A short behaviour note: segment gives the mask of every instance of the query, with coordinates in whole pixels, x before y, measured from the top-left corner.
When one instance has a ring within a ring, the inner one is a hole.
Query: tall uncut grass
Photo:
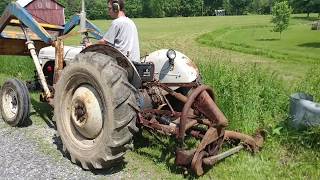
[[[313,68],[308,72],[303,80],[295,86],[295,92],[303,92],[309,94],[313,96],[315,102],[320,103],[320,72],[319,65]],[[304,147],[311,148],[319,149],[320,147],[320,127],[314,127],[310,128],[304,129],[301,131],[289,130],[290,139]]]
[[[204,81],[213,88],[217,97],[218,105],[229,119],[230,129],[237,130],[251,134],[255,132],[256,129],[263,128],[267,130],[273,135],[275,129],[279,129],[280,141],[284,141],[293,146],[300,145],[307,148],[320,147],[320,128],[314,128],[306,129],[302,131],[291,128],[288,122],[291,119],[288,119],[289,99],[291,93],[298,92],[303,92],[311,94],[315,97],[315,101],[319,102],[320,98],[320,69],[316,67],[309,71],[305,78],[290,87],[285,87],[281,79],[278,78],[277,74],[270,74],[270,72],[251,64],[237,64],[225,62],[215,62],[203,61],[198,64],[201,70]]]
[[[218,105],[226,115],[230,122],[230,128],[242,131],[248,133],[253,133],[258,128],[272,127],[276,125],[285,118],[288,105],[288,95],[286,89],[281,83],[276,74],[272,74],[252,64],[234,64],[226,62],[214,62],[204,61],[199,64],[205,83],[212,86],[217,96]]]
[[[320,103],[320,68],[320,64],[315,64],[315,67],[310,70],[302,81],[295,87],[295,91],[300,92],[305,92],[313,96],[315,100],[316,101]]]

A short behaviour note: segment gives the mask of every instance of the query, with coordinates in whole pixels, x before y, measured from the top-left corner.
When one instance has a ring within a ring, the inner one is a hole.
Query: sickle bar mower
[[[16,3],[11,3],[6,9],[0,19],[0,55],[31,55],[34,62],[41,87],[44,92],[41,99],[54,107],[54,116],[63,145],[63,150],[69,155],[72,162],[80,165],[85,169],[98,169],[109,168],[121,160],[138,126],[152,131],[171,136],[176,139],[177,144],[176,153],[176,162],[177,166],[190,167],[199,176],[204,174],[203,166],[212,166],[217,162],[245,148],[255,153],[262,147],[263,137],[260,132],[253,137],[236,132],[226,130],[229,122],[215,102],[215,98],[212,90],[198,82],[200,75],[197,68],[188,57],[178,51],[170,50],[158,50],[141,59],[141,63],[133,63],[122,53],[113,47],[106,45],[95,45],[87,47],[68,47],[63,45],[63,40],[72,35],[71,30],[77,25],[81,24],[81,32],[84,42],[89,39],[88,32],[97,39],[102,39],[101,31],[94,25],[85,19],[84,3],[82,14],[74,16],[71,21],[63,26],[38,23],[26,10]],[[13,126],[17,126],[26,120],[30,103],[25,86],[20,81],[12,80],[6,82],[0,94],[0,108],[4,121]],[[236,140],[240,143],[235,147],[220,154],[223,143],[227,140]],[[186,146],[186,139],[191,137],[199,140],[196,148],[191,149]],[[43,68],[47,65],[43,60],[55,66],[47,69],[54,70],[53,74],[45,75]],[[22,31],[21,32],[6,30],[6,26],[11,26]],[[53,77],[52,83],[48,83],[48,75]],[[181,89],[187,90],[189,93],[181,93]],[[29,107],[19,107],[19,103]]]

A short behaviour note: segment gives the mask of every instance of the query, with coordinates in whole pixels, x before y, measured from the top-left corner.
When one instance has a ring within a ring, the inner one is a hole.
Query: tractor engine
[[[172,101],[172,97],[168,93],[157,86],[154,85],[158,83],[163,84],[175,84],[178,86],[170,86],[171,90],[181,92],[186,95],[186,94],[190,88],[184,88],[180,85],[186,85],[194,83],[199,79],[199,72],[197,68],[189,58],[185,55],[177,51],[170,49],[163,49],[151,53],[141,59],[141,63],[134,63],[135,66],[142,80],[142,85],[143,87],[139,94],[139,99],[140,105],[142,109],[156,109],[160,110],[164,108],[168,108],[169,104],[176,104],[176,102]],[[182,92],[183,89],[186,92]]]

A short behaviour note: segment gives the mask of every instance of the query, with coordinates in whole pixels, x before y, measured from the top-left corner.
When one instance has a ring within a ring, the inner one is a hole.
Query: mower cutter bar
[[[194,172],[199,176],[204,174],[203,165],[211,166],[219,161],[236,153],[245,148],[246,148],[252,152],[257,152],[262,147],[264,139],[260,131],[254,137],[244,134],[232,131],[226,131],[225,128],[229,122],[214,101],[214,96],[212,90],[206,86],[197,86],[188,97],[171,90],[167,84],[155,83],[155,85],[161,88],[185,104],[182,112],[172,112],[169,110],[145,110],[139,114],[139,123],[143,126],[165,135],[175,136],[177,138],[179,146],[176,151],[176,164],[185,167],[191,167]],[[188,135],[200,140],[200,142],[196,149],[187,149],[184,144],[185,136]],[[225,140],[236,140],[241,142],[238,146],[220,154],[219,153]],[[166,124],[163,123],[155,117],[168,116],[176,120]],[[199,128],[199,126],[206,126],[207,129]]]

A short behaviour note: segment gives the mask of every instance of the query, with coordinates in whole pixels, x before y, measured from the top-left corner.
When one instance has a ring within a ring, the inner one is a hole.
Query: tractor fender
[[[109,45],[97,44],[93,45],[92,45],[82,50],[80,53],[93,52],[95,52],[107,55],[115,59],[116,59],[117,62],[119,66],[120,66],[127,71],[128,75],[128,79],[131,84],[137,89],[141,87],[142,82],[137,70],[133,64],[125,55],[115,48]]]

